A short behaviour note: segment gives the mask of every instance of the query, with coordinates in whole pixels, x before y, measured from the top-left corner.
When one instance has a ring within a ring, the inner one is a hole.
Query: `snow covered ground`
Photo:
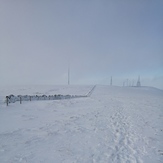
[[[78,163],[153,163],[159,163],[163,162],[163,91],[147,87],[136,88],[132,87],[114,87],[97,85],[90,97],[75,98],[71,99],[48,101],[24,101],[20,105],[19,102],[12,103],[7,107],[4,101],[6,95],[14,94],[15,95],[37,95],[45,94],[49,95],[57,94],[86,95],[94,86],[37,86],[7,87],[0,88],[0,162],[5,163]]]

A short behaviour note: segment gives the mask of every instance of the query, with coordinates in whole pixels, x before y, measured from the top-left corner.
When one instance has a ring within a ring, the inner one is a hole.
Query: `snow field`
[[[14,163],[19,162],[46,162],[50,163],[55,162],[60,163],[86,163],[90,162],[95,163],[104,163],[108,162],[115,163],[161,163],[163,158],[163,133],[162,129],[163,119],[163,104],[162,102],[163,92],[155,89],[118,87],[100,86],[96,86],[90,97],[84,98],[70,99],[51,101],[41,101],[23,102],[23,104],[15,103],[9,105],[8,107],[2,103],[0,105],[0,162],[6,163],[10,162]],[[92,86],[54,86],[53,88],[49,87],[44,87],[37,92],[50,94],[54,91],[58,94],[86,95],[92,88]],[[30,92],[36,93],[36,87],[35,89],[27,87],[29,88],[24,88],[24,94],[28,94]],[[18,89],[15,89],[15,93],[21,94]]]

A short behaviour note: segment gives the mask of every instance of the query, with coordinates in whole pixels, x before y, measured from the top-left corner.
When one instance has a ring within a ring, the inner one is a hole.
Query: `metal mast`
[[[111,75],[110,86],[112,86],[112,77]]]
[[[141,86],[140,77],[139,75],[137,83],[137,87],[140,87]]]
[[[70,83],[70,69],[68,65],[68,86]]]

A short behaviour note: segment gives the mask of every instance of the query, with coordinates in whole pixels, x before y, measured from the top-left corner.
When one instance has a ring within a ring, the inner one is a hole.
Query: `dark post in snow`
[[[22,97],[20,95],[20,105],[22,102]]]
[[[6,101],[7,107],[9,102],[8,100],[8,96],[6,96]]]
[[[30,97],[30,102],[31,100],[31,95]]]
[[[22,97],[20,95],[20,104],[22,104]]]

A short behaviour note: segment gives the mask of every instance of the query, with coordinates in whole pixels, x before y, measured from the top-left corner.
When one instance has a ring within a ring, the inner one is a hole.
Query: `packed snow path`
[[[162,126],[163,122],[163,105],[162,100],[163,96],[163,92],[161,91],[150,88],[134,88],[120,87],[96,86],[96,88],[90,97],[86,98],[71,99],[59,101],[40,101],[26,102],[22,105],[18,104],[11,104],[10,106],[0,105],[0,162],[6,163],[11,162],[46,162],[51,163],[55,162],[60,163],[107,163],[161,163],[163,159],[163,130]],[[84,88],[78,89],[79,93],[90,89],[90,87]],[[72,87],[72,91],[76,91],[76,87]]]

